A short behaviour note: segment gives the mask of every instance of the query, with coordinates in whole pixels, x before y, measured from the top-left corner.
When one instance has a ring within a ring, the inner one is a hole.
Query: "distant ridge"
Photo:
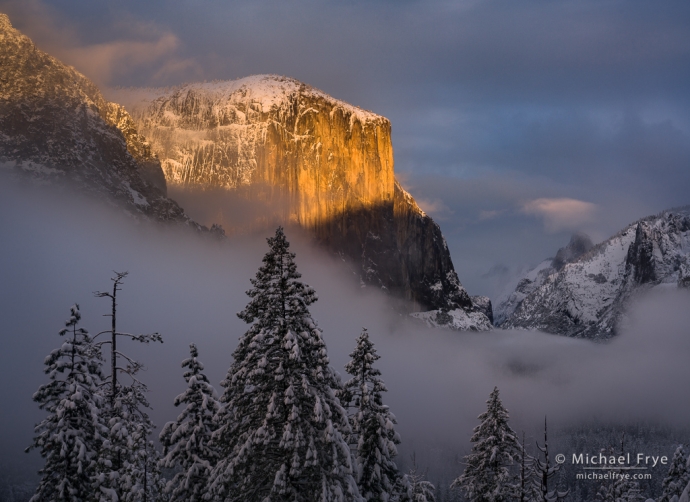
[[[551,268],[544,262],[537,271],[529,272],[512,295],[498,307],[500,326],[507,328],[530,328],[573,337],[596,339],[606,339],[615,335],[630,299],[640,292],[659,287],[676,288],[690,288],[690,205],[640,219],[605,241],[593,247],[559,269]]]

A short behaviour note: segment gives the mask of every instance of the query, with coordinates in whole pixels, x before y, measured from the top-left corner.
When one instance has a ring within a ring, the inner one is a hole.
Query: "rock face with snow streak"
[[[517,278],[517,281],[508,286],[511,290],[500,296],[495,310],[494,323],[499,326],[509,318],[524,299],[543,285],[549,276],[560,271],[566,264],[574,261],[593,247],[591,240],[586,234],[577,233],[572,236],[568,245],[559,249],[555,257],[547,259]]]
[[[489,320],[493,324],[494,320],[492,303],[489,297],[485,296],[472,296],[471,299],[474,306],[476,310],[483,313]]]
[[[596,246],[570,263],[566,263],[559,271],[555,270],[543,277],[541,283],[526,294],[502,323],[501,328],[530,328],[568,336],[595,339],[605,339],[614,336],[619,322],[632,295],[654,287],[683,287],[690,267],[690,206],[645,218],[630,225],[616,235]]]
[[[446,329],[456,331],[484,331],[491,330],[493,327],[486,315],[477,309],[468,311],[459,308],[448,311],[442,310],[434,310],[423,312],[417,312],[410,315],[414,318],[425,323],[428,327]]]
[[[364,283],[382,287],[394,295],[414,302],[413,310],[445,307],[473,310],[470,297],[459,282],[445,241],[438,226],[417,206],[412,197],[395,181],[390,122],[385,118],[350,105],[290,78],[262,75],[232,81],[191,84],[171,89],[135,89],[118,91],[115,98],[126,105],[141,132],[150,140],[153,150],[160,158],[168,185],[177,187],[225,189],[236,195],[241,193],[249,199],[282,202],[271,209],[280,221],[296,224],[311,231],[321,243],[352,261]]]
[[[158,161],[140,136],[132,133],[127,141],[117,126],[127,122],[128,117],[123,109],[106,102],[95,85],[77,71],[38,49],[31,40],[12,27],[8,17],[0,13],[0,165],[12,175],[48,182],[67,182],[98,197],[105,195],[107,199],[125,207],[133,215],[159,221],[191,222],[180,207],[165,195],[165,181]]]

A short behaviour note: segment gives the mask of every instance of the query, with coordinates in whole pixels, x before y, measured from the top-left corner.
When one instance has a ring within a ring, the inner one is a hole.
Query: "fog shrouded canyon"
[[[469,437],[491,389],[498,385],[515,429],[539,440],[539,426],[546,413],[555,432],[595,421],[622,427],[639,424],[679,431],[681,441],[690,417],[690,390],[687,385],[687,355],[690,350],[688,292],[669,288],[638,299],[631,305],[628,323],[617,338],[605,345],[530,331],[453,332],[429,329],[395,312],[387,296],[372,288],[362,289],[351,273],[330,255],[311,245],[309,237],[297,229],[286,229],[304,281],[316,289],[319,299],[310,309],[323,331],[331,363],[341,373],[362,327],[367,327],[381,357],[378,365],[389,390],[383,397],[397,417],[402,441],[398,463],[409,466],[412,452],[433,482],[450,482],[463,468],[456,460],[469,451]],[[80,303],[84,326],[93,333],[109,328],[109,304],[92,293],[109,288],[113,270],[129,272],[119,297],[119,322],[124,330],[137,333],[160,332],[165,339],[163,345],[129,345],[126,350],[146,363],[141,377],[150,388],[151,414],[158,427],[177,416],[172,399],[184,389],[180,362],[187,357],[189,343],[196,343],[210,379],[216,388],[228,369],[237,340],[248,327],[234,315],[248,303],[245,293],[267,247],[264,239],[272,230],[221,241],[180,230],[137,221],[72,194],[54,195],[45,187],[38,189],[3,183],[0,202],[4,216],[1,222],[3,260],[10,265],[3,268],[1,300],[3,306],[2,401],[5,405],[0,424],[3,468],[17,475],[17,466],[25,466],[20,478],[32,480],[26,473],[41,466],[39,455],[22,453],[32,438],[32,425],[43,417],[30,397],[44,380],[42,359],[62,342],[58,334],[73,302]]]

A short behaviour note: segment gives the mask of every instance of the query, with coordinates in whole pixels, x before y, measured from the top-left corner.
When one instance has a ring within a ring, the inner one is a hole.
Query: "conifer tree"
[[[203,372],[204,366],[198,359],[198,351],[196,345],[190,344],[190,357],[182,361],[182,367],[187,369],[183,376],[188,385],[187,389],[174,399],[175,406],[183,405],[184,409],[175,422],[167,422],[160,435],[160,439],[165,449],[161,465],[167,468],[175,468],[180,469],[166,486],[166,493],[169,493],[171,502],[183,501],[200,502],[206,492],[210,473],[218,458],[215,448],[211,446],[211,436],[214,429],[213,417],[221,409],[215,390]]]
[[[162,478],[159,465],[160,457],[150,439],[154,426],[144,409],[151,408],[145,396],[147,387],[135,380],[130,386],[122,386],[116,399],[116,412],[118,432],[116,447],[123,448],[121,459],[121,465],[119,471],[119,483],[120,499],[125,502],[151,502],[159,499],[165,484]]]
[[[396,444],[400,444],[400,438],[395,430],[396,418],[382,402],[382,393],[387,390],[380,376],[380,371],[373,367],[373,363],[380,358],[371,342],[366,328],[363,328],[354,352],[350,354],[351,360],[344,369],[353,377],[345,383],[339,395],[342,405],[351,409],[349,420],[352,430],[348,442],[353,450],[357,475],[357,482],[361,494],[368,501],[387,501],[396,495],[396,484],[400,475],[393,459],[397,454]]]
[[[662,483],[662,494],[657,502],[670,502],[674,496],[680,497],[683,491],[690,481],[690,472],[688,472],[687,463],[689,458],[686,454],[683,445],[679,445],[675,451],[667,475]]]
[[[627,479],[623,476],[619,476],[611,483],[602,485],[597,493],[596,498],[597,502],[641,502],[646,499],[640,494],[639,484],[635,481]]]
[[[525,446],[525,435],[523,431],[521,446],[519,454],[520,464],[520,468],[518,478],[518,482],[516,486],[516,497],[519,502],[533,502],[540,501],[542,493],[541,490],[540,476],[535,480],[535,466],[536,459],[527,453]]]
[[[90,499],[93,492],[98,454],[103,438],[108,433],[101,410],[103,403],[99,391],[103,378],[101,371],[102,361],[99,351],[94,349],[91,339],[85,329],[77,327],[81,317],[78,304],[70,308],[70,317],[66,322],[66,328],[60,331],[60,335],[67,338],[61,347],[52,351],[45,360],[46,370],[51,382],[40,387],[32,398],[49,414],[35,429],[37,434],[27,451],[36,448],[46,460],[44,468],[40,472],[42,478],[31,500],[35,502],[50,501],[82,502]]]
[[[532,491],[528,490],[528,501],[551,502],[557,502],[564,499],[568,495],[568,491],[560,493],[557,489],[549,490],[549,484],[560,469],[560,464],[551,465],[548,447],[547,422],[545,416],[544,429],[544,447],[540,446],[537,442],[537,448],[542,452],[544,459],[542,460],[538,458],[531,459],[528,478],[532,486]]]
[[[690,502],[690,480],[684,489],[678,500],[678,502]],[[686,467],[686,471],[690,472],[690,455],[689,455],[687,460]]]
[[[453,482],[451,486],[457,488],[461,488],[465,493],[467,499],[472,502],[502,502],[511,500],[515,490],[509,468],[519,456],[520,448],[518,437],[508,424],[509,414],[500,401],[498,388],[496,387],[491,394],[487,403],[487,411],[477,417],[481,422],[474,430],[471,439],[473,445],[470,454],[465,457],[466,467],[464,473]]]
[[[631,479],[626,479],[625,474],[620,469],[609,471],[618,475],[612,482],[601,485],[595,499],[600,502],[641,502],[646,499],[641,495],[638,482]],[[626,440],[624,432],[621,439],[620,454],[621,456],[625,455],[624,441]],[[613,448],[610,448],[610,455],[614,456]]]
[[[106,399],[105,414],[108,420],[108,440],[104,442],[98,461],[97,488],[100,502],[108,502],[143,497],[148,499],[151,490],[156,490],[161,481],[157,465],[158,459],[147,439],[154,427],[145,409],[150,407],[145,395],[148,390],[145,384],[138,379],[138,373],[144,367],[142,363],[128,356],[118,348],[118,340],[123,339],[144,343],[157,342],[163,343],[159,333],[137,335],[117,330],[117,294],[128,272],[114,272],[112,292],[94,292],[96,297],[109,298],[111,303],[111,314],[106,314],[111,320],[111,329],[102,331],[93,338],[95,339],[102,335],[110,335],[106,339],[93,343],[100,351],[109,346],[111,370],[106,380],[107,385],[101,385],[101,393]]]
[[[109,416],[107,441],[104,441],[99,457],[97,483],[98,495],[96,499],[102,502],[149,502],[160,499],[165,485],[159,466],[160,457],[150,439],[154,426],[145,410],[150,407],[145,395],[148,390],[145,385],[135,380],[129,385],[119,385],[114,409],[108,409]]]
[[[407,502],[436,502],[435,491],[435,487],[431,482],[426,479],[426,473],[419,471],[416,461],[416,456],[413,452],[412,459],[412,465],[409,471],[403,476],[402,485],[405,489],[397,499]]]
[[[145,394],[148,390],[146,386],[137,380],[133,380],[129,385],[119,385],[117,394],[113,408],[106,407],[109,418],[107,440],[103,442],[98,461],[98,473],[96,486],[98,491],[97,501],[106,502],[129,501],[145,502],[159,499],[165,485],[159,467],[160,457],[153,444],[149,439],[155,427],[146,411],[150,406]]]
[[[314,290],[302,283],[282,228],[278,227],[274,237],[268,239],[269,248],[247,294],[251,299],[246,307],[238,316],[252,326],[241,338],[233,356],[234,360],[223,383],[222,408],[216,416],[217,429],[213,436],[221,457],[211,474],[210,487],[214,500],[245,502],[271,500],[284,500],[294,502],[339,501],[361,501],[353,473],[350,450],[343,435],[349,432],[348,418],[335,394],[339,381],[334,370],[330,367],[325,344],[308,308],[317,298]]]

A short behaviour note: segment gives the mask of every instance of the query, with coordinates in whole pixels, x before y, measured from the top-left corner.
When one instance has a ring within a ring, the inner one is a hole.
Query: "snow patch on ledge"
[[[167,98],[177,94],[181,95],[193,91],[208,96],[213,102],[231,104],[241,101],[254,103],[258,105],[263,113],[267,113],[284,103],[289,102],[290,97],[300,93],[323,99],[332,104],[334,108],[340,108],[350,115],[351,122],[355,117],[362,123],[373,121],[386,120],[382,116],[334,98],[326,93],[292,78],[267,74],[246,77],[234,80],[191,83],[174,87],[158,88],[124,88],[108,89],[106,93],[109,99],[121,104],[131,111],[147,107],[153,101],[162,97]]]
[[[128,191],[134,204],[138,206],[145,207],[149,206],[149,203],[145,197],[139,192],[133,189],[128,182],[124,182],[123,184]]]
[[[467,312],[462,309],[456,309],[447,312],[446,314],[439,310],[434,310],[423,312],[416,312],[409,315],[414,318],[424,322],[430,327],[447,329],[459,331],[487,331],[493,329],[493,327],[487,316],[480,312]]]

